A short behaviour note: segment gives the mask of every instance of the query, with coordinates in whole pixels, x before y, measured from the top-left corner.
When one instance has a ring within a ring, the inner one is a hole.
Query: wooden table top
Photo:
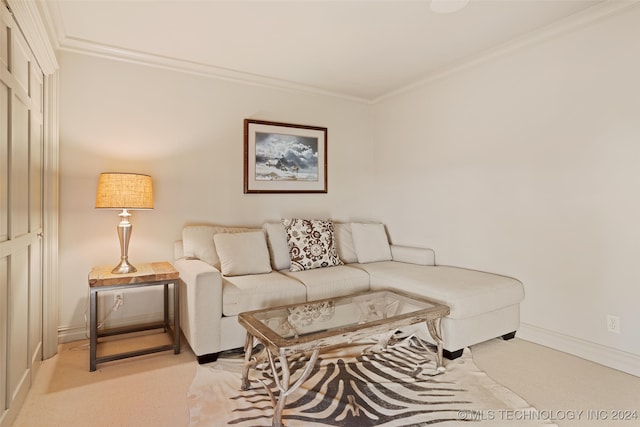
[[[154,262],[135,265],[137,271],[133,273],[126,273],[122,274],[112,273],[114,266],[102,266],[94,267],[89,274],[88,279],[90,287],[94,287],[122,285],[151,282],[156,281],[175,280],[179,278],[179,272],[168,262]]]

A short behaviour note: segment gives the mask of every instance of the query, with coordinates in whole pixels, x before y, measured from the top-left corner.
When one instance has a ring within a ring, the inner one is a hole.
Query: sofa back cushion
[[[264,232],[260,231],[229,233],[219,233],[214,235],[214,240],[217,252],[220,259],[221,271],[224,276],[233,276],[270,273],[272,270]]]
[[[266,222],[263,226],[267,236],[267,241],[271,259],[272,266],[274,270],[290,270],[291,263],[287,238],[287,233],[282,222]],[[334,228],[335,243],[339,259],[344,263],[357,263],[358,261],[353,242],[351,230],[351,223],[343,223],[333,222]]]
[[[219,233],[233,233],[251,231],[255,231],[255,229],[244,227],[231,227],[216,225],[188,225],[183,228],[182,234],[184,258],[194,258],[199,259],[219,269],[221,268],[220,264],[220,260],[217,253],[213,236]]]
[[[343,264],[338,255],[335,242],[335,236],[333,222],[329,220],[295,219],[283,219],[282,222],[286,231],[291,264],[290,271],[300,271],[323,267],[335,266]]]
[[[271,258],[271,263],[274,270],[289,270],[291,265],[287,240],[287,236],[285,228],[282,222],[268,222],[263,225],[263,229],[265,230],[267,238],[268,246]]]
[[[351,227],[353,242],[358,261],[359,263],[363,263],[383,261],[388,261],[392,259],[390,247],[384,224],[378,223],[352,223]]]
[[[351,227],[351,223],[334,223],[336,246],[339,258],[345,263],[357,263],[358,260],[353,241]]]

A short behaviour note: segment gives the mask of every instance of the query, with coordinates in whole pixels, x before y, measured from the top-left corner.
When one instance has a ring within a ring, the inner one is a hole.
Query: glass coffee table
[[[308,377],[317,360],[320,349],[377,337],[379,347],[384,348],[391,337],[399,329],[405,326],[425,322],[429,333],[437,345],[436,364],[438,373],[444,372],[443,357],[443,346],[440,326],[441,318],[449,314],[449,307],[425,298],[389,290],[357,294],[240,313],[237,320],[247,331],[244,348],[245,356],[241,388],[246,391],[249,387],[248,373],[250,369],[262,360],[266,354],[278,392],[277,396],[267,387],[267,391],[274,407],[273,426],[282,426],[282,412],[285,406],[287,396],[299,387]],[[307,352],[312,353],[300,377],[292,384],[287,356]],[[264,345],[264,351],[257,357],[253,356],[254,339]],[[281,368],[276,368],[276,360]]]

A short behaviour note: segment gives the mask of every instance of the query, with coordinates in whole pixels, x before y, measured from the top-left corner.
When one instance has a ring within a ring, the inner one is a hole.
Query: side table
[[[138,264],[136,273],[115,274],[111,273],[113,266],[94,267],[89,274],[88,279],[90,290],[90,371],[96,371],[96,364],[121,359],[174,349],[174,354],[180,354],[179,295],[179,274],[169,262],[155,262],[157,263]],[[98,308],[97,301],[99,292],[119,290],[141,287],[155,286],[164,285],[164,317],[163,322],[137,326],[98,331]],[[98,338],[162,328],[173,336],[173,343],[154,347],[97,357]],[[169,320],[169,284],[173,289],[173,326]]]

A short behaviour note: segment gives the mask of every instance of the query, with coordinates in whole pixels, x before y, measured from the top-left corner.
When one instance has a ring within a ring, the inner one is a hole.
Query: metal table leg
[[[180,354],[180,312],[179,289],[179,282],[177,281],[173,283],[174,297],[174,306],[173,310],[174,322],[173,328],[174,336],[174,354]]]
[[[163,307],[164,319],[163,317],[164,325],[164,331],[167,332],[169,331],[169,309],[168,311],[169,303],[169,285],[170,284],[166,283],[163,286]]]
[[[97,320],[98,316],[97,303],[97,290],[91,288],[90,295],[90,371],[96,371],[97,340]]]

